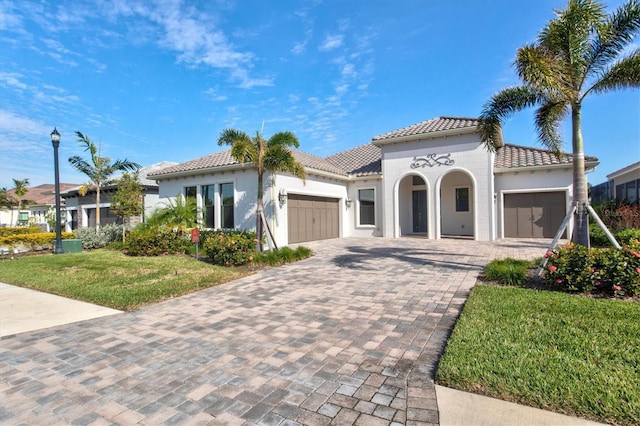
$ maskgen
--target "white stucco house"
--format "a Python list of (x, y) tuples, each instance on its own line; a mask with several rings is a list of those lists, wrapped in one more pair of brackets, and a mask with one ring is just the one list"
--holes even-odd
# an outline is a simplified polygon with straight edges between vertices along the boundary
[[(553, 237), (569, 208), (572, 198), (572, 155), (564, 154), (558, 158), (546, 150), (506, 144), (496, 153), (489, 152), (480, 140), (476, 118), (439, 117), (374, 137), (370, 143), (323, 158), (294, 149), (293, 154), (305, 167), (307, 174), (306, 183), (290, 175), (278, 173), (267, 177), (265, 192), (265, 213), (279, 245), (322, 239), (355, 236), (395, 238), (406, 236), (420, 236), (432, 239), (448, 237), (490, 240), (501, 238)], [(149, 173), (149, 178), (158, 181), (160, 200), (182, 195), (196, 197), (202, 228), (254, 229), (257, 179), (256, 170), (249, 164), (237, 164), (226, 150)], [(595, 157), (586, 157), (586, 167), (591, 170), (599, 163)]]

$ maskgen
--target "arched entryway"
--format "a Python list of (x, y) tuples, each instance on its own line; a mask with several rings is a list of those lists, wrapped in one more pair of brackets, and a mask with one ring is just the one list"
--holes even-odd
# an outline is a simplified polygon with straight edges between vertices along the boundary
[(417, 174), (408, 174), (401, 179), (397, 187), (397, 200), (396, 207), (397, 211), (396, 220), (396, 225), (399, 232), (399, 236), (428, 236), (429, 230), (428, 209), (429, 211), (428, 183), (423, 177)]
[(475, 202), (475, 186), (474, 181), (471, 175), (465, 171), (461, 170), (450, 171), (441, 178), (439, 187), (440, 227), (440, 237), (462, 237), (475, 238), (475, 217), (476, 213)]

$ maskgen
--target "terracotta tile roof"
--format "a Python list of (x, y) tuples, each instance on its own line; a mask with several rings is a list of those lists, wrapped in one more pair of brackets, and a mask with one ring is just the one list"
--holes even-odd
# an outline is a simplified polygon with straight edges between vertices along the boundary
[(237, 162), (230, 156), (230, 150), (223, 151), (211, 154), (192, 160), (161, 169), (147, 174), (149, 178), (169, 174), (203, 170), (221, 166), (237, 164)]
[[(28, 192), (21, 198), (30, 201), (37, 205), (51, 205), (55, 204), (55, 184), (44, 184), (28, 188)], [(70, 189), (78, 187), (78, 184), (60, 183), (60, 189), (61, 193)], [(14, 197), (15, 195), (15, 189), (7, 189), (7, 195)]]
[[(511, 168), (530, 167), (569, 164), (572, 164), (572, 154), (562, 153), (558, 159), (551, 151), (538, 148), (526, 147), (510, 144), (505, 144), (502, 148), (497, 151), (494, 164), (494, 168)], [(585, 156), (585, 162), (590, 163), (598, 163), (598, 158), (591, 156)]]
[(454, 117), (439, 117), (428, 120), (406, 127), (373, 137), (371, 141), (380, 141), (402, 137), (426, 134), (436, 132), (450, 130), (476, 128), (478, 124), (478, 119), (474, 118)]
[(350, 175), (359, 176), (363, 176), (378, 175), (382, 173), (381, 162), (381, 148), (369, 143), (327, 157), (327, 160), (344, 170)]
[[(224, 151), (212, 154), (162, 169), (148, 174), (150, 178), (177, 173), (183, 173), (193, 171), (201, 171), (208, 170), (223, 166), (239, 164), (231, 156), (231, 150)], [(307, 168), (336, 174), (346, 176), (347, 172), (325, 159), (299, 150), (291, 149), (293, 156), (302, 164)]]

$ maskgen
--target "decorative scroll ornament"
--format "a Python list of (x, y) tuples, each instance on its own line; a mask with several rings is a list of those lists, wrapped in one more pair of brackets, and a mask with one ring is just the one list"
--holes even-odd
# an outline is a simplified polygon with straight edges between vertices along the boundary
[(454, 160), (450, 158), (451, 153), (447, 154), (439, 154), (431, 153), (433, 154), (428, 154), (424, 157), (414, 157), (412, 162), (410, 166), (412, 169), (429, 167), (440, 166), (450, 166), (454, 164)]

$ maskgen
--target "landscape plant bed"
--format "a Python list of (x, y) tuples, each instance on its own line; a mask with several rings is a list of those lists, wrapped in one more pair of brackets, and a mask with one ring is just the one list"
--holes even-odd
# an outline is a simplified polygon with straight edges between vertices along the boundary
[(79, 253), (56, 255), (47, 254), (10, 257), (6, 256), (0, 259), (0, 282), (38, 290), (121, 310), (129, 311), (145, 305), (176, 297), (233, 280), (249, 274), (250, 270), (221, 267), (198, 261), (192, 257), (180, 255), (153, 257), (132, 257), (115, 250), (100, 249)]
[(640, 418), (640, 304), (631, 299), (619, 300), (579, 296), (555, 291), (479, 284), (473, 289), (442, 356), (436, 378), (437, 384), (532, 406), (613, 424), (632, 425)]

